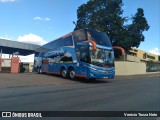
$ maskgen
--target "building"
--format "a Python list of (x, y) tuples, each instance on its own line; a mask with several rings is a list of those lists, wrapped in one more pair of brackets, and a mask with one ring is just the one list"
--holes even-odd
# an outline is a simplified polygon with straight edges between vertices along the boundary
[(158, 62), (159, 60), (159, 56), (145, 51), (135, 48), (131, 48), (130, 52), (129, 53), (129, 54), (134, 56), (140, 59), (140, 61), (149, 62), (149, 61)]
[[(27, 56), (26, 55), (34, 54), (36, 48), (40, 46), (39, 45), (29, 44), (30, 43), (25, 43), (3, 39), (0, 38), (0, 72), (7, 72), (14, 73), (18, 73), (20, 69), (20, 58), (17, 56), (19, 55)], [(24, 66), (26, 71), (31, 72), (32, 70), (32, 64), (30, 63), (25, 63)], [(2, 58), (2, 54), (9, 54), (9, 58), (6, 59)]]
[(25, 68), (24, 71), (23, 70), (19, 72), (31, 72), (33, 71), (33, 64), (35, 63), (31, 62), (21, 62), (20, 65), (21, 70), (23, 68)]
[(142, 62), (146, 63), (146, 72), (155, 72), (160, 71), (160, 58), (159, 60), (160, 56), (147, 52), (144, 51), (136, 48), (131, 48), (130, 53), (129, 54), (138, 58), (139, 60), (140, 58), (140, 62)]
[[(118, 49), (117, 54), (119, 54), (119, 55), (117, 58), (115, 54), (115, 66), (116, 70), (115, 68), (116, 75), (128, 75), (141, 74), (145, 74), (147, 72), (156, 72), (160, 71), (160, 56), (147, 52), (144, 51), (136, 48), (131, 48), (131, 50), (126, 54), (122, 54), (122, 53), (124, 49), (120, 47), (115, 46), (113, 47), (115, 50)], [(115, 53), (116, 55), (116, 52)]]

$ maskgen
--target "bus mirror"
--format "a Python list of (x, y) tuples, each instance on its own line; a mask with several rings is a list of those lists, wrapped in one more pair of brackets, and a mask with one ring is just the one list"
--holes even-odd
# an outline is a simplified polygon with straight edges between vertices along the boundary
[(79, 66), (79, 63), (77, 63), (77, 66)]
[(91, 40), (87, 40), (86, 42), (88, 42), (92, 44), (92, 50), (97, 50), (97, 45), (95, 41)]

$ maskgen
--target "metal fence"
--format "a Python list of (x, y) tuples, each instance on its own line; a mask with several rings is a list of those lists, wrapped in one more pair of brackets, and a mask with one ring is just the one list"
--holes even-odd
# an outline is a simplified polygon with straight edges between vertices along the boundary
[(156, 72), (160, 71), (160, 62), (147, 62), (146, 65), (146, 72)]

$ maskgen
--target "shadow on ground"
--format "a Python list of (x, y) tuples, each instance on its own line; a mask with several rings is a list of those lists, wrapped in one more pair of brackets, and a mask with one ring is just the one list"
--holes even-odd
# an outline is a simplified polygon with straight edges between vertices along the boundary
[[(81, 83), (94, 84), (100, 84), (104, 83), (108, 83), (112, 82), (108, 79), (92, 79), (78, 78), (74, 78), (76, 79), (71, 80), (73, 79), (66, 79), (64, 80), (68, 80)], [(58, 78), (63, 78), (59, 75), (47, 74), (44, 74), (44, 75), (57, 77)]]

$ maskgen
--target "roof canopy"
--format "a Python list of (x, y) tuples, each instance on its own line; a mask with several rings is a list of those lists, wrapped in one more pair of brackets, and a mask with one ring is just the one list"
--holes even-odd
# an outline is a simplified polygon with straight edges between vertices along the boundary
[(41, 46), (37, 45), (31, 44), (28, 43), (25, 43), (14, 41), (7, 40), (3, 39), (0, 39), (0, 53), (2, 49), (2, 53), (7, 54), (12, 54), (17, 53), (18, 55), (22, 55), (26, 56), (24, 55), (29, 55), (34, 53), (36, 48)]

